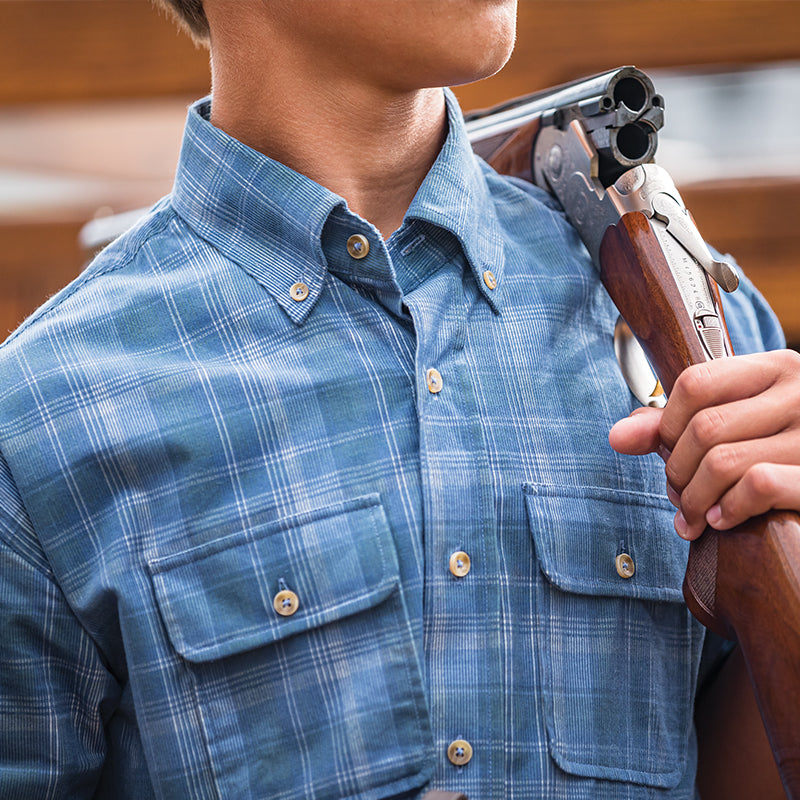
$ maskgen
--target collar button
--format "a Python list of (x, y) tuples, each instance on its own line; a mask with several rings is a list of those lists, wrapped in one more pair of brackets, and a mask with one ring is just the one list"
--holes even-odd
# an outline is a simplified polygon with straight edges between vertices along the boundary
[(297, 282), (290, 287), (290, 295), (293, 300), (297, 302), (301, 302), (309, 296), (309, 289), (307, 285), (301, 282)]
[(370, 247), (369, 241), (366, 237), (360, 234), (354, 234), (349, 237), (347, 241), (347, 250), (350, 256), (355, 259), (362, 259), (368, 255)]

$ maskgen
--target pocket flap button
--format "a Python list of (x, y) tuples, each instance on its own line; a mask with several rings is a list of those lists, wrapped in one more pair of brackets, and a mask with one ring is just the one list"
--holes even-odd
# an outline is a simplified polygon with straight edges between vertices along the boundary
[(283, 589), (276, 594), (273, 600), (273, 605), (276, 612), (282, 616), (291, 616), (296, 612), (299, 606), (299, 600), (297, 595), (292, 591), (287, 589)]
[(635, 565), (631, 556), (626, 553), (622, 553), (616, 556), (615, 563), (616, 569), (620, 577), (627, 579), (633, 577), (635, 570)]

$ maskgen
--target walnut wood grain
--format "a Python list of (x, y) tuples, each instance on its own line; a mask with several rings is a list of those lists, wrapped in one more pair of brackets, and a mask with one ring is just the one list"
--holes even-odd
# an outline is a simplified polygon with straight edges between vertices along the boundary
[(533, 145), (540, 128), (540, 122), (538, 118), (517, 129), (509, 135), (484, 140), (476, 144), (474, 149), (477, 154), (489, 160), (494, 169), (500, 173), (522, 179), (534, 183), (532, 160)]

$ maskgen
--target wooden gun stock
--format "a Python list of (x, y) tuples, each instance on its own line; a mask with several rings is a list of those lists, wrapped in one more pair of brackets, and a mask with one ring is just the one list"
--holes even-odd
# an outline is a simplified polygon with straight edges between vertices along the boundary
[(519, 178), (534, 183), (532, 168), (532, 156), (535, 139), (540, 129), (540, 120), (536, 118), (511, 132), (472, 143), (474, 152), (485, 160), (499, 173)]
[[(710, 528), (691, 546), (683, 592), (691, 612), (708, 628), (739, 643), (784, 788), (789, 798), (800, 800), (800, 516), (793, 512), (777, 512), (755, 518), (729, 532), (720, 533)], [(668, 395), (680, 373), (689, 366), (708, 359), (694, 330), (662, 250), (645, 214), (631, 211), (606, 230), (600, 244), (599, 267), (603, 284), (641, 345)], [(533, 118), (515, 130), (473, 141), (473, 149), (499, 172), (534, 182), (534, 152), (541, 121)], [(711, 280), (712, 292), (719, 294)]]
[[(709, 528), (692, 544), (683, 588), (688, 607), (701, 622), (715, 632), (738, 641), (745, 660), (773, 753), (788, 797), (800, 799), (800, 517), (795, 512), (775, 512), (749, 520), (730, 531), (721, 533)], [(619, 225), (608, 229), (600, 249), (601, 279), (621, 313), (641, 343), (668, 395), (682, 369), (707, 358), (685, 315), (674, 311), (683, 307), (659, 245), (644, 214), (625, 214)]]

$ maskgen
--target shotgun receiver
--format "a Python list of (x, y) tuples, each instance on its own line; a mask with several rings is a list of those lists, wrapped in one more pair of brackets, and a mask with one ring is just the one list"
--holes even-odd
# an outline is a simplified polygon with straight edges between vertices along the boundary
[[(632, 67), (622, 68), (515, 100), (491, 110), (467, 115), (467, 127), (474, 151), (499, 172), (527, 180), (554, 194), (585, 243), (605, 287), (627, 325), (618, 325), (616, 348), (624, 373), (634, 364), (652, 365), (660, 383), (651, 377), (646, 390), (636, 391), (636, 375), (629, 383), (643, 404), (661, 405), (681, 372), (689, 365), (734, 354), (720, 304), (719, 287), (732, 292), (739, 282), (734, 267), (715, 257), (707, 248), (668, 173), (653, 162), (665, 106), (648, 75)], [(775, 512), (755, 518), (723, 534), (709, 528), (691, 545), (683, 592), (690, 610), (708, 628), (739, 643), (787, 796), (800, 800), (800, 516), (793, 512)], [(641, 349), (626, 335), (631, 330)]]

